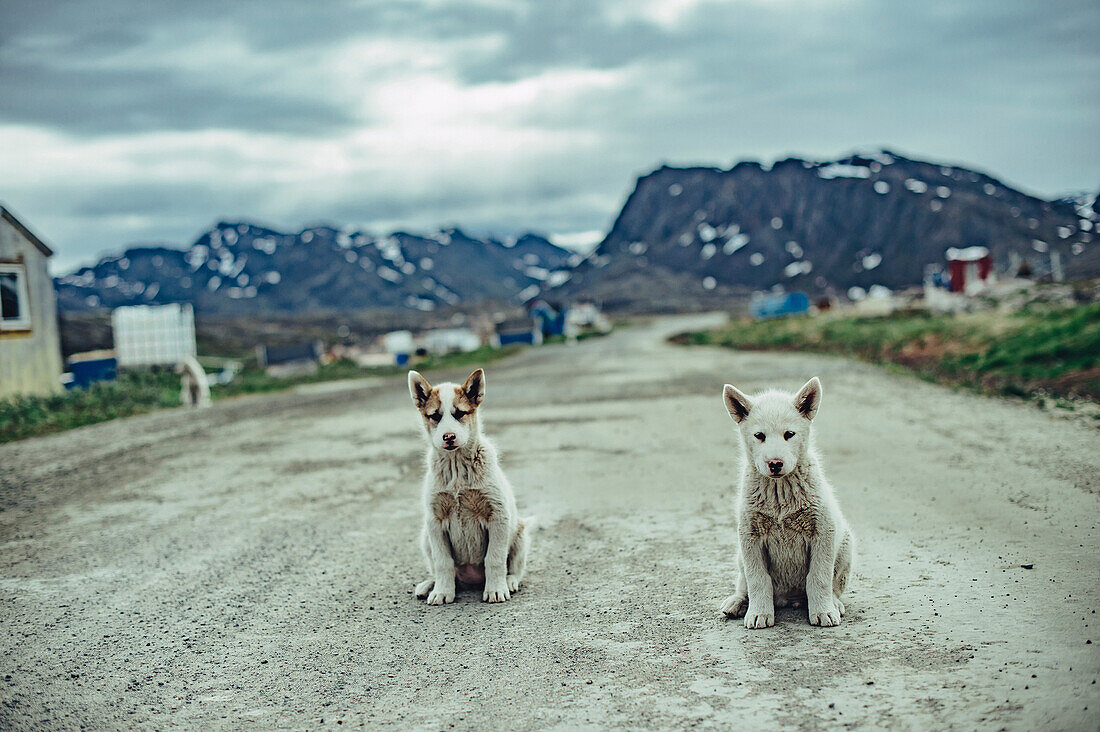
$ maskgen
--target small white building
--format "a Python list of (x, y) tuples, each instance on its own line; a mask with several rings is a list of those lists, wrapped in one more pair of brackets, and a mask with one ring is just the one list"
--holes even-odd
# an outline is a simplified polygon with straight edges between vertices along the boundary
[(566, 327), (575, 333), (584, 328), (591, 328), (601, 333), (609, 333), (612, 327), (610, 322), (607, 318), (594, 303), (586, 302), (580, 302), (570, 305), (566, 312)]
[(382, 336), (381, 340), (383, 349), (387, 352), (393, 354), (403, 354), (410, 355), (414, 353), (416, 348), (413, 336), (411, 332), (407, 330), (389, 332)]
[(0, 206), (0, 399), (20, 395), (43, 395), (61, 391), (62, 362), (58, 327), (56, 297), (51, 276), (48, 271), (48, 261), (54, 252), (5, 208)]
[(469, 328), (446, 328), (427, 331), (422, 337), (423, 348), (430, 353), (443, 354), (455, 352), (470, 352), (478, 349), (481, 345), (481, 338)]

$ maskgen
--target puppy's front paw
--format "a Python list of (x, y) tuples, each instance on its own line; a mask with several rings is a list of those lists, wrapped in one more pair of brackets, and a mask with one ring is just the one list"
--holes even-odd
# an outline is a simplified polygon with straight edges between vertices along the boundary
[(414, 591), (417, 598), (423, 599), (428, 595), (434, 586), (435, 582), (434, 579), (428, 579), (416, 585)]
[(774, 607), (769, 605), (765, 608), (754, 606), (750, 601), (745, 617), (745, 624), (746, 628), (753, 629), (769, 627), (773, 626), (775, 621), (774, 614)]
[(840, 624), (841, 614), (838, 608), (833, 606), (826, 608), (816, 608), (811, 610), (809, 614), (809, 621), (811, 625), (826, 627), (832, 627)]
[(518, 591), (520, 583), (520, 581), (518, 577), (514, 575), (508, 575), (506, 579), (509, 592), (513, 593)]
[(483, 593), (483, 601), (494, 603), (506, 601), (510, 599), (510, 593), (508, 585), (506, 581), (498, 581), (491, 584), (487, 582)]
[(429, 593), (426, 602), (430, 605), (440, 605), (453, 603), (455, 598), (455, 592), (453, 587), (440, 589), (437, 583), (436, 588)]
[(723, 602), (720, 609), (723, 614), (730, 618), (738, 618), (745, 615), (748, 603), (747, 597), (743, 594), (733, 594), (726, 598)]

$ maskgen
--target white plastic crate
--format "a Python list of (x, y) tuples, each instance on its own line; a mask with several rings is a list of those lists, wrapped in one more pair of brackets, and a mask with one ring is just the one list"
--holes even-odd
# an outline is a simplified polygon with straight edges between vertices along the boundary
[(119, 366), (123, 367), (177, 364), (196, 355), (196, 343), (193, 308), (188, 304), (174, 304), (159, 306), (129, 306), (116, 308), (112, 314), (116, 356)]

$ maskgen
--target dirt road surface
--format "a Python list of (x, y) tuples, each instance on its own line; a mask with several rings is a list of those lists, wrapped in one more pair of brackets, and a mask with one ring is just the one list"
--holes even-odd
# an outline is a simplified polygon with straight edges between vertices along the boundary
[[(714, 320), (694, 315), (626, 328), (604, 339), (532, 350), (489, 369), (483, 423), (501, 448), (523, 512), (538, 516), (527, 584), (505, 605), (482, 604), (479, 593), (462, 593), (454, 606), (427, 607), (410, 593), (425, 574), (417, 547), (422, 446), (403, 379), (326, 385), (280, 395), (226, 401), (202, 412), (171, 411), (0, 446), (0, 650), (0, 729), (150, 728), (313, 729), (329, 725), (434, 729), (528, 728), (708, 728), (1096, 729), (1100, 721), (1099, 431), (1085, 423), (1051, 417), (1027, 405), (960, 393), (845, 360), (814, 355), (741, 353), (665, 345), (665, 335)], [(829, 474), (860, 544), (845, 620), (838, 628), (810, 627), (802, 610), (780, 610), (774, 628), (752, 631), (716, 615), (733, 579), (731, 517), (740, 460), (719, 391), (726, 380), (750, 390), (775, 384), (794, 389), (816, 373), (825, 385), (816, 431)]]

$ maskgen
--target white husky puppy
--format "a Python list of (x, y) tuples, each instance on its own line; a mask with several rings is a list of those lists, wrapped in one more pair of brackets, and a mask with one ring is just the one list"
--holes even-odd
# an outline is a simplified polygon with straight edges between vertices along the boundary
[(496, 448), (482, 435), (478, 412), (486, 391), (484, 370), (477, 369), (461, 386), (446, 382), (434, 387), (415, 370), (408, 373), (409, 390), (419, 411), (429, 445), (426, 457), (426, 474), (423, 482), (424, 524), (420, 545), (432, 577), (416, 585), (415, 592), (433, 606), (454, 602), (457, 585), (483, 588), (483, 601), (506, 602), (523, 580), (529, 541), (524, 521), (519, 518), (511, 485), (500, 468)]
[(728, 384), (724, 385), (723, 399), (731, 417), (739, 424), (743, 453), (743, 473), (738, 503), (738, 532), (739, 540), (738, 575), (734, 594), (725, 599), (720, 609), (729, 617), (745, 617), (746, 628), (762, 628), (774, 625), (774, 607), (806, 602), (811, 625), (837, 626), (845, 610), (841, 598), (853, 564), (854, 538), (825, 477), (813, 441), (811, 424), (821, 402), (822, 386), (815, 376), (797, 394), (769, 391), (750, 397)]

